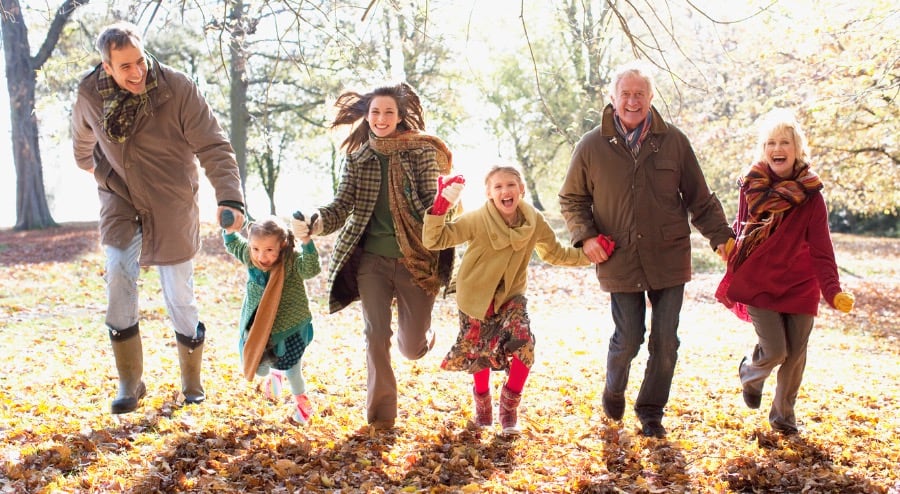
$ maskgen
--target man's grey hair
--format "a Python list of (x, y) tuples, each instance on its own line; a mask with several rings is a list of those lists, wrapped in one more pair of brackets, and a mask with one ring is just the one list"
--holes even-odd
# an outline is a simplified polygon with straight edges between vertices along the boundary
[(655, 70), (651, 64), (640, 60), (636, 60), (623, 65), (616, 69), (610, 81), (609, 88), (609, 94), (610, 98), (614, 98), (617, 93), (617, 88), (620, 81), (627, 76), (636, 76), (642, 78), (647, 82), (649, 90), (649, 96), (654, 95), (654, 85), (653, 78)]

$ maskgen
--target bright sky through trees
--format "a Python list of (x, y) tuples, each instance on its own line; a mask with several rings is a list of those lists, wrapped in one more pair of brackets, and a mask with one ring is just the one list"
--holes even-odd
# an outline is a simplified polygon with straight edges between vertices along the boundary
[[(764, 104), (794, 104), (818, 113), (815, 117), (828, 124), (809, 127), (815, 146), (845, 148), (831, 129), (836, 121), (843, 128), (866, 125), (867, 121), (854, 122), (853, 106), (879, 104), (878, 93), (863, 104), (850, 99), (861, 87), (847, 88), (847, 82), (862, 74), (870, 84), (889, 84), (890, 74), (877, 60), (895, 60), (896, 42), (874, 42), (886, 33), (897, 33), (898, 11), (879, 0), (868, 6), (852, 6), (833, 0), (691, 1), (697, 9), (691, 11), (686, 0), (653, 1), (655, 21), (667, 24), (673, 15), (691, 14), (676, 27), (680, 46), (664, 45), (664, 52), (673, 59), (696, 58), (678, 69), (696, 91), (709, 94), (699, 105), (696, 96), (683, 105), (690, 120), (684, 128), (690, 128), (700, 154), (719, 147), (718, 160), (703, 156), (712, 165), (727, 162), (734, 170), (747, 160), (747, 134), (755, 112)], [(498, 110), (483, 101), (485, 88), (474, 88), (477, 75), (483, 85), (500, 54), (519, 53), (527, 58), (528, 51), (519, 14), (524, 5), (524, 19), (532, 43), (559, 26), (550, 27), (555, 3), (538, 0), (462, 0), (451, 2), (429, 2), (429, 19), (425, 29), (453, 46), (455, 69), (468, 76), (470, 80), (455, 79), (448, 84), (463, 103), (468, 116), (458, 128), (457, 135), (441, 135), (452, 144), (457, 170), (466, 173), (472, 184), (480, 182), (479, 170), (499, 160), (497, 139), (485, 130), (485, 124)], [(68, 102), (44, 96), (47, 88), (39, 85), (37, 109), (45, 188), (53, 218), (58, 222), (95, 220), (99, 211), (93, 177), (75, 167), (68, 132)], [(16, 178), (12, 158), (6, 83), (0, 89), (0, 201), (0, 229), (16, 224)], [(380, 1), (364, 22), (356, 22), (356, 29), (364, 33), (379, 33), (382, 11), (390, 2)], [(857, 137), (860, 146), (883, 146), (890, 153), (896, 146), (891, 139), (874, 133)], [(274, 196), (280, 212), (297, 207), (307, 208), (328, 198), (309, 198), (309, 204), (281, 204), (279, 196), (290, 196), (287, 185), (280, 185)], [(28, 21), (33, 51), (46, 30), (33, 11)], [(473, 205), (483, 200), (483, 191), (475, 186), (467, 188), (464, 200)], [(105, 13), (110, 2), (95, 2), (83, 7), (84, 13)], [(877, 120), (889, 122), (883, 128), (892, 135), (892, 112), (878, 108)], [(264, 193), (249, 190), (251, 210), (265, 203)], [(700, 125), (725, 112), (731, 121), (715, 121), (709, 130)], [(286, 169), (282, 184), (293, 183), (300, 171)], [(673, 108), (680, 109), (684, 102), (658, 98), (657, 107), (672, 102)], [(201, 201), (210, 196), (207, 181), (201, 180)], [(308, 151), (297, 159), (317, 162), (320, 157)], [(441, 106), (443, 101), (425, 101), (426, 110)], [(200, 215), (211, 215), (212, 207), (202, 206)], [(545, 194), (544, 201), (555, 202), (552, 192)], [(717, 131), (730, 137), (723, 141), (713, 134)], [(859, 54), (872, 55), (872, 60), (859, 60)], [(719, 62), (707, 64), (703, 57), (715, 58)], [(559, 42), (545, 35), (542, 43)], [(434, 130), (435, 118), (428, 120), (429, 130)], [(535, 76), (525, 64), (529, 81)], [(6, 73), (0, 58), (0, 78)], [(869, 154), (858, 159), (874, 162)], [(854, 169), (865, 170), (864, 166), (854, 162)], [(845, 172), (840, 179), (853, 183)], [(87, 67), (76, 67), (71, 77)], [(661, 90), (672, 81), (661, 80)], [(614, 25), (611, 29), (619, 33), (622, 26)], [(160, 35), (152, 30), (147, 39)], [(784, 39), (787, 44), (770, 47)], [(762, 8), (766, 12), (752, 18)], [(213, 87), (219, 93), (228, 89)]]

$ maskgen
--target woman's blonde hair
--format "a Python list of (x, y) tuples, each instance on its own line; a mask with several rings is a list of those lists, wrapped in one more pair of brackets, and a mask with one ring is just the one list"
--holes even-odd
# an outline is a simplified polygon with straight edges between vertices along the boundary
[(806, 136), (799, 122), (792, 111), (785, 109), (775, 109), (766, 114), (760, 119), (758, 133), (758, 161), (765, 161), (766, 157), (766, 144), (771, 137), (778, 135), (787, 134), (791, 135), (794, 143), (796, 159), (799, 163), (805, 164), (809, 164), (809, 151)]

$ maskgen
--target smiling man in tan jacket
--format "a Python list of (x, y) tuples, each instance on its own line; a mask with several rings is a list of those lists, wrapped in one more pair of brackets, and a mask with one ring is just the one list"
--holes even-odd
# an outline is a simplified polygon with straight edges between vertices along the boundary
[(237, 231), (243, 224), (244, 205), (239, 173), (231, 144), (196, 85), (188, 76), (160, 63), (145, 51), (142, 38), (135, 25), (121, 21), (104, 28), (95, 43), (103, 61), (81, 78), (72, 117), (73, 148), (78, 167), (93, 173), (98, 185), (101, 241), (107, 256), (105, 276), (108, 299), (106, 320), (119, 378), (118, 393), (111, 406), (112, 413), (132, 412), (147, 390), (142, 380), (143, 363), (139, 319), (137, 283), (141, 266), (158, 266), (161, 285), (176, 336), (181, 374), (181, 388), (186, 403), (201, 403), (206, 397), (199, 377), (206, 329), (199, 317), (193, 290), (193, 258), (199, 249), (198, 160), (213, 187), (218, 203), (217, 217), (226, 209), (236, 217), (229, 231)]

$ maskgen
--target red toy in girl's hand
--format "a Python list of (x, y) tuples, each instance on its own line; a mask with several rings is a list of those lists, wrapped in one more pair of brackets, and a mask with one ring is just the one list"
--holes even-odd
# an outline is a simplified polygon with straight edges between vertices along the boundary
[(613, 239), (603, 234), (599, 234), (597, 237), (597, 241), (604, 250), (607, 256), (611, 255), (615, 248), (615, 243)]
[(438, 176), (438, 187), (431, 213), (433, 215), (444, 215), (451, 206), (450, 202), (443, 196), (444, 189), (455, 183), (465, 184), (465, 178), (461, 175), (455, 175), (445, 179), (445, 176)]

